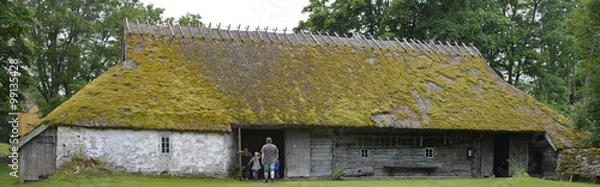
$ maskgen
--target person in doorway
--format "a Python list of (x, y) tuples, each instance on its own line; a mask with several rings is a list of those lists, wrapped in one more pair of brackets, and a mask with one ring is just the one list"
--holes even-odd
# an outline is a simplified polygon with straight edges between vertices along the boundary
[(261, 160), (264, 167), (264, 173), (265, 183), (268, 182), (269, 171), (270, 172), (271, 180), (271, 182), (274, 182), (275, 174), (275, 163), (279, 162), (278, 149), (273, 143), (272, 145), (272, 139), (268, 136), (265, 141), (267, 143), (262, 147), (261, 152)]
[(251, 164), (251, 168), (253, 173), (253, 180), (257, 180), (258, 175), (258, 171), (261, 169), (260, 154), (259, 152), (255, 152), (254, 156), (247, 164), (249, 167)]
[(248, 180), (249, 178), (250, 169), (251, 168), (247, 167), (247, 163), (249, 163), (252, 158), (252, 156), (251, 154), (248, 150), (248, 148), (244, 148), (241, 154), (241, 162), (242, 176), (242, 180)]

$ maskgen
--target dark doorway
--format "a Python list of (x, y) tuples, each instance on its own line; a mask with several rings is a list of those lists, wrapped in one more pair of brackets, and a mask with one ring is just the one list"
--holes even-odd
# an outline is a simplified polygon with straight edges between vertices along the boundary
[(508, 135), (503, 134), (501, 135), (495, 135), (494, 138), (494, 175), (497, 177), (509, 177), (509, 165), (508, 161), (509, 157), (509, 139)]
[[(276, 145), (279, 151), (279, 159), (280, 163), (279, 172), (279, 178), (283, 178), (285, 162), (284, 152), (285, 148), (284, 141), (284, 130), (266, 130), (246, 129), (242, 129), (241, 134), (242, 139), (241, 142), (242, 148), (247, 148), (253, 155), (255, 151), (256, 152), (260, 152), (262, 147), (265, 143), (266, 137), (271, 137), (274, 145)], [(258, 173), (258, 179), (263, 181), (264, 177), (264, 171), (262, 168)]]

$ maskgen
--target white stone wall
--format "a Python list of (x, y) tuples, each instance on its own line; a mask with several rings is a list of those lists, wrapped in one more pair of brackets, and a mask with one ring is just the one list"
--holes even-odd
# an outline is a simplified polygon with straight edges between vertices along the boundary
[[(106, 129), (58, 126), (57, 135), (57, 168), (73, 157), (88, 157), (97, 159), (117, 169), (132, 173), (141, 173), (147, 175), (159, 175), (164, 174), (174, 176), (226, 177), (228, 168), (234, 155), (232, 139), (230, 133), (208, 132), (191, 132), (169, 131), (143, 130), (115, 129)], [(171, 150), (169, 154), (161, 153), (160, 149), (161, 135), (170, 136)]]

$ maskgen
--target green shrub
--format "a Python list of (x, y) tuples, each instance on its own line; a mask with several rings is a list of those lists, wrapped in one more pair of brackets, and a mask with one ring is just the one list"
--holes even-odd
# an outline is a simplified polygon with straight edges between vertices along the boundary
[(332, 176), (334, 180), (343, 180), (343, 175), (347, 172), (345, 171), (346, 167), (345, 166), (343, 167), (338, 167), (333, 171)]

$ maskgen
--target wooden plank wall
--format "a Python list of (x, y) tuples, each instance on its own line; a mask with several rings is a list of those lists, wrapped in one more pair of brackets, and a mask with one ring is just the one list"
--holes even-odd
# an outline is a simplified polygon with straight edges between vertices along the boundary
[(310, 133), (306, 130), (298, 130), (296, 129), (292, 130), (285, 130), (285, 155), (280, 155), (285, 157), (287, 161), (285, 168), (286, 172), (285, 176), (289, 178), (300, 177), (309, 177), (311, 169), (311, 154)]
[(327, 177), (331, 176), (332, 172), (333, 155), (332, 151), (333, 147), (333, 143), (332, 138), (324, 137), (312, 137), (310, 141), (310, 153), (311, 169), (310, 174), (311, 172), (311, 177)]
[(21, 183), (34, 181), (38, 181), (46, 178), (56, 173), (57, 172), (56, 163), (56, 127), (50, 127), (36, 137), (20, 148), (20, 155), (19, 159), (20, 165), (20, 181)]

